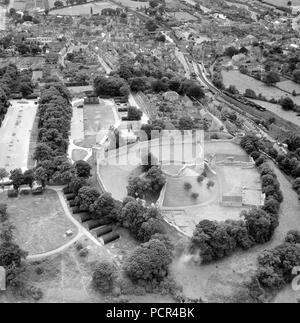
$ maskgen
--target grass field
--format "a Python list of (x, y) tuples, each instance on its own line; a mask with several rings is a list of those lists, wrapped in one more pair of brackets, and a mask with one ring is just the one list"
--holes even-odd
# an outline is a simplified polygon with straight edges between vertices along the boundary
[(111, 3), (107, 2), (103, 2), (99, 3), (93, 3), (89, 4), (89, 3), (82, 5), (75, 6), (66, 8), (56, 9), (51, 11), (50, 14), (55, 15), (72, 15), (76, 16), (85, 15), (90, 15), (91, 13), (91, 8), (93, 9), (93, 13), (96, 14), (100, 14), (103, 9), (110, 8), (114, 9), (118, 7), (117, 6)]
[(124, 6), (134, 9), (138, 8), (142, 8), (149, 7), (149, 2), (140, 1), (124, 0), (117, 0), (117, 2)]
[[(275, 5), (284, 7), (288, 7), (287, 3), (289, 2), (285, 0), (264, 0), (265, 2)], [(292, 0), (292, 6), (300, 6), (300, 0)]]
[(46, 190), (44, 194), (40, 196), (24, 196), (8, 200), (5, 193), (0, 194), (0, 202), (8, 204), (8, 212), (10, 220), (15, 227), (15, 237), (17, 242), (23, 249), (31, 254), (37, 254), (47, 252), (55, 249), (63, 245), (73, 238), (63, 236), (67, 230), (71, 229), (75, 236), (77, 228), (69, 221), (65, 215), (57, 195), (53, 190)]
[[(276, 87), (268, 86), (264, 83), (253, 78), (243, 74), (238, 71), (231, 70), (233, 71), (222, 71), (223, 80), (226, 87), (233, 85), (238, 89), (240, 93), (244, 93), (246, 89), (253, 89), (258, 96), (260, 93), (268, 99), (274, 98), (278, 100), (279, 99), (288, 96), (292, 98), (295, 103), (300, 105), (300, 96), (292, 97), (292, 95), (288, 95), (285, 91), (283, 91)], [(286, 90), (288, 86), (292, 85), (286, 81), (277, 84), (283, 86)], [(292, 92), (294, 88), (298, 88), (298, 84), (295, 83), (289, 92)]]
[(115, 124), (115, 119), (113, 111), (113, 107), (111, 102), (106, 100), (101, 100), (100, 104), (90, 105), (85, 105), (83, 110), (84, 134), (84, 139), (85, 143), (89, 145), (93, 145), (102, 140), (105, 134), (100, 131), (107, 131), (111, 126)]

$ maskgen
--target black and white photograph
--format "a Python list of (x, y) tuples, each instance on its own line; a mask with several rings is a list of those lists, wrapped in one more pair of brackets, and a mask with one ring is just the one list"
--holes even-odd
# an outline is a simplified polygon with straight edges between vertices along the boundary
[(132, 321), (166, 319), (200, 319), (199, 314), (206, 304), (300, 303), (300, 0), (0, 0), (0, 304), (58, 303), (103, 304), (98, 309), (98, 320), (128, 319)]

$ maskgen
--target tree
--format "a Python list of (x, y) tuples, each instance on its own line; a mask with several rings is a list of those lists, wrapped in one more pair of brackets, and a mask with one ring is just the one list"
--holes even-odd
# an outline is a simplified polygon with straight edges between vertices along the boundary
[(27, 253), (22, 250), (19, 246), (11, 241), (5, 241), (0, 244), (0, 266), (2, 266), (6, 268), (12, 267), (13, 266), (20, 267), (22, 259), (24, 259), (27, 255)]
[(59, 8), (64, 6), (63, 2), (59, 0), (56, 0), (54, 3), (54, 7)]
[(179, 119), (179, 129), (182, 130), (192, 130), (194, 127), (194, 122), (191, 117), (187, 116), (184, 116)]
[(144, 198), (147, 191), (149, 191), (149, 187), (150, 183), (143, 178), (138, 176), (137, 177), (133, 177), (129, 178), (127, 189), (128, 196), (136, 198)]
[(92, 168), (88, 162), (82, 160), (75, 162), (75, 167), (76, 173), (78, 177), (87, 178), (88, 178), (92, 175), (90, 173)]
[(268, 85), (273, 85), (280, 81), (280, 77), (279, 77), (278, 73), (274, 72), (275, 71), (271, 71), (267, 73), (264, 79), (264, 82)]
[(281, 106), (284, 110), (288, 111), (289, 110), (293, 110), (295, 105), (293, 100), (289, 97), (285, 97), (281, 102)]
[(0, 223), (6, 221), (8, 219), (7, 210), (7, 204), (1, 203), (0, 204)]
[(286, 284), (291, 282), (294, 277), (293, 272), (293, 268), (299, 266), (300, 262), (300, 245), (292, 243), (284, 243), (273, 249), (264, 251), (258, 258), (259, 269), (257, 275), (259, 281), (263, 287), (275, 290), (279, 289)]
[(296, 151), (299, 147), (300, 149), (300, 136), (294, 133), (290, 134), (290, 135), (286, 141), (287, 146), (288, 144), (288, 149), (291, 151)]
[(209, 189), (215, 186), (215, 182), (213, 180), (209, 180), (207, 183), (207, 189)]
[(188, 182), (185, 182), (184, 184), (184, 188), (187, 192), (188, 191), (192, 189), (192, 185)]
[(31, 169), (27, 170), (26, 170), (23, 175), (23, 183), (29, 185), (31, 187), (32, 187), (32, 183), (33, 185), (35, 175), (33, 170)]
[(148, 242), (143, 244), (135, 249), (124, 264), (124, 269), (129, 278), (134, 281), (142, 280), (151, 282), (155, 279), (161, 282), (168, 274), (168, 268), (172, 260), (170, 252), (166, 246), (163, 241), (153, 239)]
[(130, 87), (133, 92), (137, 92), (142, 91), (142, 92), (146, 90), (148, 86), (147, 85), (147, 81), (145, 77), (132, 77), (134, 78), (130, 78), (129, 81)]
[(145, 176), (146, 180), (149, 181), (149, 190), (153, 193), (155, 194), (160, 193), (160, 192), (162, 188), (165, 184), (166, 182), (166, 178), (162, 171), (160, 167), (156, 166), (153, 166), (153, 163), (151, 167), (148, 171)]
[(81, 178), (76, 176), (74, 176), (71, 180), (69, 184), (69, 187), (72, 192), (76, 195), (77, 195), (79, 190), (84, 186), (88, 186), (87, 184), (87, 180), (85, 178)]
[(102, 219), (109, 218), (115, 208), (115, 202), (110, 193), (104, 193), (92, 204), (91, 204), (89, 209), (95, 219)]
[(145, 25), (145, 28), (150, 32), (155, 32), (158, 27), (154, 20), (152, 19), (150, 20), (148, 20)]
[(112, 288), (116, 277), (116, 268), (114, 264), (110, 262), (106, 261), (97, 264), (95, 269), (93, 273), (92, 281), (95, 288), (101, 292), (107, 293), (107, 292), (111, 291)]
[(248, 211), (243, 211), (241, 215), (245, 219), (247, 230), (249, 234), (253, 239), (256, 243), (261, 244), (268, 242), (272, 236), (275, 229), (275, 225), (274, 221), (270, 215), (262, 209), (258, 208), (254, 208)]
[(18, 190), (19, 187), (23, 184), (24, 178), (23, 174), (21, 169), (19, 168), (20, 169), (15, 169), (10, 172), (10, 180), (11, 180), (14, 187), (14, 189)]
[(201, 99), (205, 97), (205, 94), (203, 90), (200, 85), (196, 84), (192, 84), (188, 89), (187, 91), (187, 95), (192, 98), (197, 99)]
[(75, 199), (75, 204), (79, 206), (80, 210), (85, 211), (89, 210), (90, 206), (97, 200), (100, 195), (100, 194), (97, 189), (87, 186), (83, 186), (78, 192), (78, 194), (76, 198)]
[(229, 255), (234, 251), (236, 247), (236, 243), (234, 239), (227, 232), (225, 224), (219, 224), (215, 222), (207, 220), (204, 220), (199, 222), (195, 229), (191, 242), (190, 248), (192, 253), (198, 252), (202, 262), (205, 263), (222, 258)]
[(239, 52), (239, 50), (232, 46), (228, 47), (227, 47), (224, 52), (224, 56), (229, 56), (231, 59), (235, 54), (236, 56)]
[(141, 120), (141, 118), (143, 114), (143, 112), (137, 108), (132, 106), (131, 105), (128, 109), (128, 120), (133, 121), (137, 121)]
[(154, 80), (151, 84), (151, 86), (153, 91), (158, 93), (163, 92), (164, 92), (168, 91), (169, 87), (169, 84), (160, 79), (158, 79)]
[(51, 160), (53, 157), (53, 150), (45, 143), (40, 143), (38, 144), (37, 144), (33, 157), (35, 159), (38, 161)]
[(42, 187), (45, 188), (48, 179), (48, 175), (47, 171), (44, 167), (40, 166), (41, 167), (37, 167), (34, 173), (34, 176), (37, 181), (41, 183)]
[(74, 167), (69, 160), (62, 160), (64, 161), (57, 166), (57, 171), (53, 174), (52, 178), (53, 182), (64, 184), (69, 184), (70, 182), (73, 178), (75, 174), (75, 170)]
[(300, 82), (300, 69), (298, 69), (293, 72), (293, 77), (295, 82)]
[(294, 244), (300, 244), (300, 231), (294, 230), (292, 230), (288, 232), (286, 237), (285, 240), (286, 242)]
[(0, 180), (1, 182), (6, 178), (10, 175), (9, 174), (6, 170), (5, 168), (0, 168)]

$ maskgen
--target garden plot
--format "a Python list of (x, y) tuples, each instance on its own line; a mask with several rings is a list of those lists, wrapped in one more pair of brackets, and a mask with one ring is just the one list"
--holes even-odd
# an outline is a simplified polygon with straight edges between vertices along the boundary
[[(6, 194), (2, 193), (0, 196), (0, 202), (8, 204), (8, 212), (10, 220), (15, 227), (15, 239), (20, 246), (31, 255), (43, 253), (56, 249), (65, 244), (73, 238), (74, 238), (77, 232), (77, 229), (71, 221), (66, 217), (56, 192), (50, 190), (46, 190), (43, 195), (37, 196), (29, 195), (7, 200)], [(73, 230), (73, 236), (69, 237), (64, 236), (67, 230)]]
[(12, 106), (9, 108), (5, 118), (0, 129), (0, 166), (5, 168), (9, 171), (18, 168), (27, 169), (28, 154), (29, 152), (30, 136), (37, 110), (37, 105), (35, 105), (34, 101), (20, 100), (12, 100), (11, 102)]

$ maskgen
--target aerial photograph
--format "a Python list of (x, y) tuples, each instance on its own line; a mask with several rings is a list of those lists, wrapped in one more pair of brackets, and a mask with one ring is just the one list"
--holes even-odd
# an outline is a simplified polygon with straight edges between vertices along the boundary
[[(98, 303), (107, 309), (99, 310), (99, 318), (127, 318), (135, 321), (147, 318), (196, 318), (198, 309), (208, 303), (300, 303), (300, 0), (0, 0), (0, 303)], [(140, 309), (148, 305), (148, 313)]]

